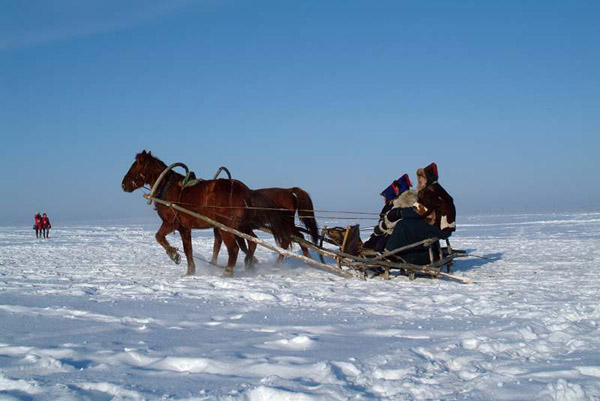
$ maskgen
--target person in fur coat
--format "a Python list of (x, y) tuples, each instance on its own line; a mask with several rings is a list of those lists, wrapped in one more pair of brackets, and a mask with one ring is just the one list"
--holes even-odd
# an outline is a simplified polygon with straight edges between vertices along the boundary
[(454, 232), (456, 228), (456, 211), (453, 199), (438, 182), (438, 171), (436, 163), (432, 163), (426, 167), (417, 170), (418, 186), (418, 204), (416, 208), (417, 212), (431, 225), (445, 231)]
[(446, 240), (455, 230), (456, 226), (455, 222), (456, 214), (454, 203), (452, 198), (438, 182), (437, 164), (432, 163), (428, 166), (417, 170), (418, 184), (418, 191), (416, 195), (416, 201), (409, 207), (399, 208), (387, 214), (387, 218), (396, 222), (394, 229), (386, 245), (385, 249), (389, 251), (430, 238), (435, 237)]

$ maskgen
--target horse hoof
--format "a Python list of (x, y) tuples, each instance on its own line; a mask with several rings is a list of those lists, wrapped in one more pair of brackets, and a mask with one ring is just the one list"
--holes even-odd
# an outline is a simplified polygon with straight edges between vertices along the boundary
[(258, 264), (259, 262), (259, 260), (255, 257), (253, 257), (252, 262), (252, 264)]
[(184, 277), (189, 276), (193, 276), (195, 275), (195, 271), (187, 271), (184, 275)]
[(233, 276), (233, 271), (225, 270), (224, 275), (223, 273), (223, 277), (228, 278), (232, 278)]
[(250, 258), (246, 257), (244, 261), (245, 268), (246, 270), (250, 270), (254, 268), (254, 258)]
[(166, 251), (168, 255), (174, 263), (178, 265), (181, 261), (181, 257), (177, 251), (175, 250)]

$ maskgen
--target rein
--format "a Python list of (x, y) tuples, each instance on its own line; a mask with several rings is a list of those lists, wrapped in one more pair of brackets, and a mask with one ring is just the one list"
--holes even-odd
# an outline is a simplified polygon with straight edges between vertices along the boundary
[[(159, 186), (167, 174), (176, 167), (181, 167), (187, 172), (182, 182), (184, 183), (188, 182), (192, 173), (184, 163), (176, 162), (165, 168), (151, 188), (147, 203), (151, 205), (152, 201), (150, 198), (154, 197), (161, 198), (169, 187), (172, 181), (171, 175), (166, 183), (159, 191)], [(204, 204), (200, 205), (180, 202), (183, 191), (186, 188), (183, 185), (178, 201), (178, 205), (222, 209), (237, 209), (260, 210), (265, 210), (285, 212), (292, 212), (288, 209), (280, 208), (256, 207), (247, 205), (241, 206), (221, 206)], [(325, 210), (297, 209), (300, 218), (309, 218), (316, 219), (316, 216), (308, 216), (300, 215), (301, 212), (324, 213), (335, 213), (359, 215), (370, 216), (379, 216), (379, 213), (358, 212), (348, 211)], [(357, 217), (335, 216), (319, 216), (319, 218), (335, 219), (340, 220), (373, 220), (373, 217)], [(221, 172), (225, 171), (230, 181), (232, 180), (230, 171), (226, 167), (221, 166), (212, 178), (216, 179)], [(233, 189), (233, 185), (230, 188), (230, 205)], [(222, 217), (233, 219), (234, 217), (227, 216), (216, 213)], [(157, 190), (160, 193), (156, 194)]]
[[(251, 206), (221, 206), (209, 205), (205, 204), (201, 205), (186, 203), (180, 203), (180, 205), (194, 206), (199, 207), (217, 208), (226, 209), (244, 209), (265, 210), (287, 212), (291, 212), (291, 209), (281, 208), (255, 207)], [(332, 213), (353, 214), (357, 215), (378, 216), (379, 218), (379, 213), (360, 212), (348, 211), (323, 210), (313, 209), (296, 209), (296, 211), (301, 212), (326, 213)], [(303, 215), (298, 217), (307, 218), (314, 218), (311, 216), (305, 216)], [(350, 219), (350, 217), (338, 217), (341, 219)], [(322, 216), (329, 218), (336, 218), (333, 216)], [(361, 218), (371, 220), (374, 218)]]

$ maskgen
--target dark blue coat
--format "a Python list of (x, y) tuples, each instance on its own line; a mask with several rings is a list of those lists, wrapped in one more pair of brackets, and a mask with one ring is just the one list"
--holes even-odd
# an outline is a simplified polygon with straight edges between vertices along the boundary
[(413, 208), (394, 209), (394, 212), (401, 216), (401, 220), (397, 222), (393, 232), (386, 245), (386, 250), (393, 250), (411, 244), (430, 238), (435, 237), (442, 239), (447, 239), (452, 233), (448, 231), (443, 231), (434, 226), (428, 224), (422, 218)]

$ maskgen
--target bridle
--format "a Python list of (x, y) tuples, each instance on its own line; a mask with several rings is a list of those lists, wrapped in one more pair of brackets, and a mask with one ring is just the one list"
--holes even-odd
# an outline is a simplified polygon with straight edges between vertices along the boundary
[[(133, 184), (134, 188), (133, 190), (136, 190), (143, 187), (146, 183), (148, 183), (146, 179), (147, 178), (144, 172), (147, 168), (151, 160), (147, 160), (144, 165), (140, 168), (141, 172), (134, 178), (130, 178), (129, 181)], [(140, 163), (137, 160), (136, 163)], [(139, 182), (141, 179), (141, 183)]]

